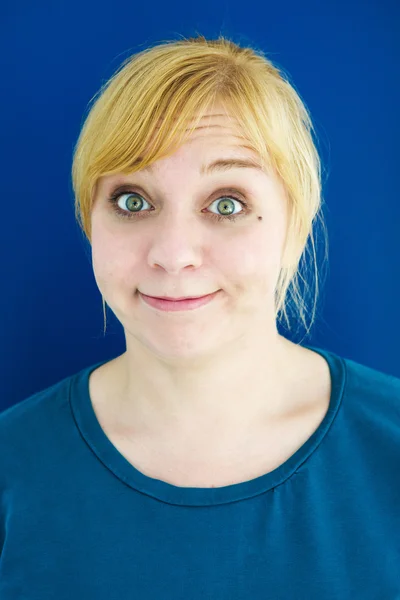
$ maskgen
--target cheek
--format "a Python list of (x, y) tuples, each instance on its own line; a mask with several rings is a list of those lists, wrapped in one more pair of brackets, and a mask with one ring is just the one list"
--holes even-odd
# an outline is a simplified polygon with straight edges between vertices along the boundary
[[(240, 290), (248, 292), (251, 288), (268, 290), (272, 289), (279, 274), (283, 236), (283, 224), (278, 224), (279, 216), (275, 215), (265, 216), (256, 222), (258, 226), (253, 228), (244, 234), (234, 235), (222, 242), (214, 240), (207, 256), (204, 256), (204, 263), (213, 271), (220, 272), (224, 278)], [(105, 222), (93, 220), (92, 225), (92, 262), (95, 279), (101, 293), (105, 296), (110, 297), (114, 290), (132, 286), (136, 274), (143, 272), (143, 262), (146, 258), (140, 250), (141, 244), (137, 247), (131, 236), (123, 237), (120, 230), (118, 235)], [(274, 227), (268, 227), (268, 221), (275, 223)]]
[(129, 257), (133, 255), (132, 246), (124, 242), (124, 238), (120, 236), (116, 236), (104, 226), (98, 225), (92, 228), (92, 263), (94, 275), (98, 286), (103, 295), (111, 288), (120, 282), (126, 281), (128, 271), (132, 272), (132, 261)]
[(261, 283), (261, 279), (269, 279), (274, 276), (277, 271), (279, 271), (282, 247), (282, 241), (279, 228), (270, 231), (265, 228), (260, 228), (259, 232), (254, 231), (245, 237), (241, 237), (224, 246), (218, 254), (214, 256), (216, 263), (223, 264), (223, 270), (232, 274), (232, 280), (236, 276), (238, 280), (252, 280), (257, 279)]

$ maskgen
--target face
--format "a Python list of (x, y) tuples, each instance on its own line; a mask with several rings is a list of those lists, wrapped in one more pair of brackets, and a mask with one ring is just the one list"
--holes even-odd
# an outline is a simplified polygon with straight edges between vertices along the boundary
[[(143, 351), (161, 357), (179, 360), (219, 351), (240, 338), (244, 344), (249, 335), (267, 336), (276, 333), (274, 290), (279, 275), (287, 223), (287, 201), (284, 189), (277, 177), (255, 168), (238, 167), (201, 173), (202, 167), (218, 159), (250, 159), (257, 161), (257, 156), (251, 149), (242, 147), (247, 143), (241, 132), (222, 107), (215, 107), (203, 118), (191, 138), (172, 155), (153, 164), (150, 170), (137, 171), (129, 175), (118, 174), (101, 178), (98, 182), (92, 212), (92, 256), (94, 275), (100, 292), (124, 328), (128, 350)], [(218, 290), (218, 294), (207, 304), (192, 310), (161, 311), (146, 304), (140, 294), (174, 297), (207, 295)], [(118, 197), (113, 205), (108, 199), (117, 191)]]

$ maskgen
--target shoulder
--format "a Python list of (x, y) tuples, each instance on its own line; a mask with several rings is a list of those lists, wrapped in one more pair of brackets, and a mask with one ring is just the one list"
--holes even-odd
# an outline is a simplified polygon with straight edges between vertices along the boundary
[(35, 393), (0, 413), (0, 472), (8, 471), (7, 464), (12, 472), (21, 468), (22, 464), (28, 464), (44, 452), (48, 452), (48, 442), (62, 427), (70, 412), (69, 394), (71, 382), (76, 374), (67, 377), (50, 386)]
[(31, 419), (32, 416), (37, 416), (41, 411), (45, 411), (48, 406), (49, 408), (56, 398), (64, 398), (69, 388), (69, 383), (73, 376), (70, 376), (46, 388), (37, 392), (17, 403), (9, 407), (0, 413), (0, 434), (1, 438), (11, 428), (17, 427), (24, 423), (28, 424), (30, 421), (34, 424), (36, 420)]
[(371, 399), (375, 402), (380, 399), (393, 405), (393, 409), (400, 409), (400, 378), (365, 365), (348, 358), (343, 358), (346, 369), (346, 390), (347, 392), (365, 399)]
[(400, 378), (395, 376), (367, 366), (347, 358), (343, 358), (345, 378), (343, 393), (343, 411), (353, 419), (353, 424), (360, 425), (359, 429), (363, 429), (373, 436), (374, 432), (383, 434), (400, 445)]

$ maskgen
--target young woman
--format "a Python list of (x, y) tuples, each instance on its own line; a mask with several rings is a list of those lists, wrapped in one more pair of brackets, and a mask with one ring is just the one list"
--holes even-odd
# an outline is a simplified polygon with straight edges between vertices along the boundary
[(222, 38), (214, 41), (199, 37), (161, 44), (131, 57), (101, 90), (86, 119), (76, 145), (72, 171), (78, 221), (91, 246), (94, 277), (103, 298), (123, 326), (127, 351), (110, 361), (92, 365), (0, 414), (1, 459), (0, 466), (0, 596), (2, 600), (139, 599), (171, 599), (393, 600), (400, 595), (400, 380), (324, 350), (296, 344), (277, 332), (280, 317), (289, 324), (287, 310), (291, 298), (298, 323), (306, 323), (305, 300), (300, 291), (301, 261), (322, 207), (319, 157), (312, 138), (312, 123), (305, 106), (282, 72), (260, 53)]

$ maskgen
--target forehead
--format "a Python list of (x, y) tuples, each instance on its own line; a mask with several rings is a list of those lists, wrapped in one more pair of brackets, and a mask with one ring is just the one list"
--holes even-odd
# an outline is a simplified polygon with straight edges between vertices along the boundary
[[(224, 152), (224, 156), (218, 157), (206, 162), (202, 163), (199, 168), (200, 175), (209, 175), (216, 172), (222, 172), (234, 169), (252, 169), (260, 171), (264, 171), (261, 164), (261, 161), (255, 158), (243, 156), (244, 157), (228, 156), (231, 154), (228, 150)], [(155, 168), (155, 163), (140, 169), (140, 172), (150, 174), (154, 172)]]
[[(223, 108), (218, 107), (205, 112), (192, 132), (178, 148), (166, 157), (160, 158), (145, 167), (141, 166), (146, 156), (142, 155), (129, 164), (129, 172), (124, 169), (119, 173), (100, 177), (98, 182), (101, 186), (101, 180), (111, 183), (125, 175), (136, 174), (147, 176), (152, 175), (161, 167), (166, 164), (183, 158), (187, 163), (196, 162), (195, 167), (202, 177), (231, 170), (249, 170), (274, 176), (273, 171), (265, 157), (260, 157), (242, 131), (236, 119)], [(160, 130), (160, 124), (156, 126), (156, 130)], [(189, 130), (190, 121), (185, 130)]]
[[(259, 156), (251, 142), (245, 136), (236, 118), (227, 112), (223, 106), (217, 103), (217, 108), (214, 107), (205, 112), (189, 135), (182, 144), (166, 157), (166, 160), (176, 157), (177, 158), (188, 152), (194, 143), (196, 147), (193, 152), (196, 158), (199, 152), (198, 145), (202, 150), (207, 149), (209, 160), (201, 165), (199, 170), (202, 175), (235, 167), (242, 168), (260, 168), (265, 161)], [(132, 170), (139, 170), (146, 175), (154, 172), (159, 162), (163, 162), (163, 158), (145, 167), (140, 166), (144, 161), (144, 156), (139, 156), (132, 165)], [(195, 117), (189, 121), (188, 125), (194, 120), (199, 117)], [(189, 126), (183, 131), (187, 132), (191, 129)], [(158, 124), (154, 133), (161, 128)]]

